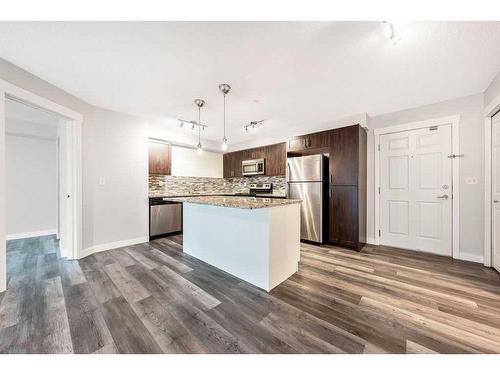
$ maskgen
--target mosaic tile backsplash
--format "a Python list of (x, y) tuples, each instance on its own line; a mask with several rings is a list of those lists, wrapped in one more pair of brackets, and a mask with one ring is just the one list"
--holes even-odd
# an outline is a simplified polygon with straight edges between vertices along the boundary
[(258, 176), (254, 177), (232, 178), (214, 178), (194, 177), (151, 175), (149, 177), (149, 191), (150, 195), (163, 195), (167, 196), (192, 195), (215, 194), (224, 194), (247, 193), (249, 189), (248, 184), (253, 183), (273, 183), (273, 194), (278, 195), (286, 195), (286, 185), (285, 176), (276, 176), (266, 177)]

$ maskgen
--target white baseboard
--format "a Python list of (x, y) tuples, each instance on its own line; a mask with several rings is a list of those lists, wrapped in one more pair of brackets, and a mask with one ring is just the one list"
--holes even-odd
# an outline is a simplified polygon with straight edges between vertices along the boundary
[(375, 238), (371, 237), (367, 237), (366, 239), (366, 243), (369, 244), (375, 245)]
[(103, 244), (93, 246), (88, 248), (82, 249), (79, 255), (79, 259), (83, 258), (95, 253), (113, 249), (142, 243), (150, 241), (148, 236), (143, 236), (145, 237), (141, 237), (125, 240), (119, 241)]
[(459, 259), (461, 260), (474, 262), (483, 264), (484, 258), (482, 255), (471, 254), (467, 253), (459, 253), (459, 256), (455, 259)]
[(11, 234), (7, 234), (6, 236), (6, 240), (13, 240), (27, 238), (37, 237), (57, 234), (57, 229), (49, 229), (51, 230), (46, 230), (30, 232)]

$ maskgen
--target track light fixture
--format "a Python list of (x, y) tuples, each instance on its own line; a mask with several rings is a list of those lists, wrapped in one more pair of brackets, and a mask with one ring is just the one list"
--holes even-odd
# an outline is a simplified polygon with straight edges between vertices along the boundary
[(186, 120), (182, 119), (178, 119), (179, 123), (180, 121), (179, 127), (181, 127), (182, 128), (185, 123), (187, 124), (191, 124), (191, 130), (194, 130), (196, 126), (197, 128), (198, 126), (198, 140), (197, 149), (199, 154), (203, 153), (202, 152), (201, 133), (201, 131), (205, 131), (205, 130), (208, 126), (204, 124), (201, 123), (201, 108), (205, 105), (205, 101), (202, 99), (195, 99), (194, 102), (198, 108), (198, 121), (191, 120), (191, 121)]
[(249, 129), (254, 129), (259, 128), (263, 126), (262, 124), (264, 120), (259, 120), (261, 121), (252, 121), (248, 124), (243, 126), (246, 133), (247, 131), (247, 134)]

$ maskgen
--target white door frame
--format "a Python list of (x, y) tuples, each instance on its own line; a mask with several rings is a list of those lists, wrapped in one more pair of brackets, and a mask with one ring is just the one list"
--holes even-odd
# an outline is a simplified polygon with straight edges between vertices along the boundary
[(8, 82), (0, 79), (0, 151), (3, 159), (0, 163), (0, 207), (0, 293), (6, 289), (6, 240), (5, 217), (5, 124), (5, 100), (9, 98), (16, 99), (39, 108), (47, 110), (57, 114), (69, 120), (74, 128), (72, 143), (73, 156), (73, 186), (72, 190), (73, 202), (73, 211), (75, 214), (73, 221), (73, 240), (72, 253), (70, 258), (77, 259), (82, 247), (82, 179), (81, 156), (81, 132), (83, 119), (83, 115), (24, 89)]
[(484, 265), (488, 267), (492, 267), (492, 213), (491, 209), (492, 189), (492, 149), (491, 145), (492, 139), (492, 119), (493, 115), (500, 110), (500, 94), (484, 109), (484, 150), (485, 150), (484, 193)]
[[(419, 129), (448, 124), (452, 125), (452, 154), (459, 155), (459, 127), (460, 115), (456, 115), (415, 122), (401, 124), (382, 128), (374, 129), (375, 174), (374, 194), (375, 206), (375, 219), (374, 217), (375, 226), (374, 241), (375, 245), (380, 245), (380, 238), (379, 234), (380, 228), (380, 196), (379, 192), (380, 180), (380, 168), (379, 164), (380, 155), (379, 148), (381, 135)], [(459, 180), (459, 162), (460, 158), (453, 158), (452, 167), (452, 258), (460, 258), (459, 253)]]

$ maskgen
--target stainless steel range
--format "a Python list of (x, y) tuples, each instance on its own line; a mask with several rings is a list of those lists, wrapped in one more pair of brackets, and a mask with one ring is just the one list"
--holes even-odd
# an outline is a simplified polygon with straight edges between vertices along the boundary
[(271, 183), (251, 183), (247, 186), (249, 186), (249, 191), (245, 193), (235, 193), (235, 195), (242, 196), (256, 196), (260, 194), (271, 194), (273, 191), (273, 184)]

